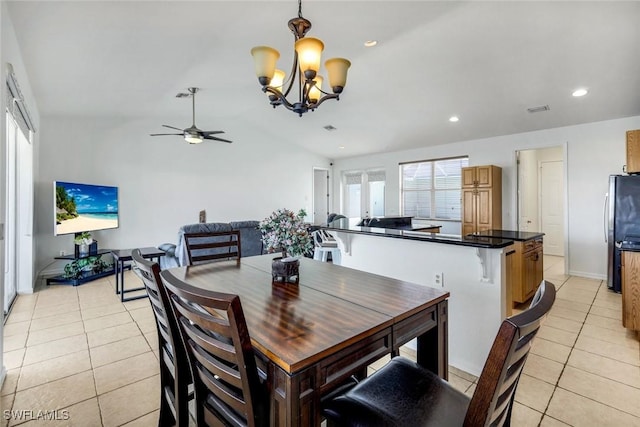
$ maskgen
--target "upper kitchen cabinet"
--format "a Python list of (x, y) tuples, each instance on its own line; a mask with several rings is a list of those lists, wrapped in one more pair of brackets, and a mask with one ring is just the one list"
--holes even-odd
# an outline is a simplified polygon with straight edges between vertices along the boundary
[(478, 166), (462, 168), (462, 235), (494, 229), (500, 229), (502, 226), (502, 205), (501, 168), (493, 165), (486, 166)]
[(462, 187), (492, 187), (494, 182), (501, 183), (501, 168), (491, 165), (486, 166), (481, 166), (467, 167), (462, 169)]
[(626, 172), (631, 174), (634, 173), (640, 173), (640, 130), (631, 130), (626, 132)]

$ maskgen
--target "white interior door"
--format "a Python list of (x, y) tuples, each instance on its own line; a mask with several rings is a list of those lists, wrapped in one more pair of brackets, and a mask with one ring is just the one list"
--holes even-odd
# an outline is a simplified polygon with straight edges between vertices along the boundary
[(5, 219), (6, 223), (5, 230), (4, 253), (4, 299), (3, 303), (4, 313), (8, 312), (9, 307), (17, 293), (16, 254), (16, 195), (16, 137), (17, 125), (8, 112), (6, 115), (6, 144), (5, 177), (6, 186), (5, 193), (6, 197), (5, 202)]
[(545, 235), (543, 240), (544, 248), (544, 253), (549, 255), (564, 256), (564, 198), (563, 161), (544, 161), (540, 163), (540, 196), (541, 230)]
[(525, 231), (536, 232), (540, 230), (538, 214), (539, 210), (538, 203), (538, 164), (536, 150), (526, 150), (518, 152), (518, 205), (518, 225), (520, 231)]
[(18, 166), (16, 176), (16, 203), (17, 207), (16, 238), (17, 256), (16, 260), (17, 272), (16, 282), (18, 293), (31, 293), (33, 289), (33, 195), (34, 188), (33, 183), (33, 147), (30, 141), (19, 128), (16, 133), (16, 161)]
[(314, 168), (313, 181), (313, 222), (315, 225), (326, 223), (327, 217), (329, 213), (329, 171), (325, 169)]

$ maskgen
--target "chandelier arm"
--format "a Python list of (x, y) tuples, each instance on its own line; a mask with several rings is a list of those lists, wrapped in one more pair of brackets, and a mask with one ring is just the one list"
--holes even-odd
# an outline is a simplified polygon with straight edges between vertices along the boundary
[(286, 108), (290, 110), (293, 110), (294, 106), (288, 101), (283, 93), (276, 89), (270, 86), (266, 86), (262, 88), (264, 91), (269, 93), (275, 95)]
[(284, 93), (285, 98), (290, 92), (296, 79), (296, 73), (298, 66), (298, 59), (297, 52), (294, 51), (294, 59), (292, 69), (289, 78), (289, 84), (285, 92)]
[(318, 102), (309, 107), (314, 109), (316, 108), (325, 101), (329, 99), (335, 99), (339, 101), (339, 94), (327, 94), (318, 100)]

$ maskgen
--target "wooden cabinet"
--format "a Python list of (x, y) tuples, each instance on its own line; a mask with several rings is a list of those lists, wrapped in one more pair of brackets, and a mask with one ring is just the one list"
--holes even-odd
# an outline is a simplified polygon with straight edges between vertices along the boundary
[(625, 328), (637, 331), (640, 331), (640, 252), (623, 251), (622, 256), (621, 268), (622, 284), (621, 288), (622, 294), (622, 321)]
[(493, 229), (500, 229), (502, 226), (502, 207), (501, 168), (491, 165), (462, 168), (462, 235), (466, 235), (471, 233)]
[(632, 130), (626, 132), (626, 173), (640, 173), (640, 130)]
[(515, 251), (512, 245), (506, 249), (505, 256), (505, 285), (506, 289), (505, 296), (505, 310), (504, 317), (510, 317), (513, 313), (513, 269), (514, 263)]
[(514, 245), (515, 252), (512, 263), (512, 293), (513, 301), (521, 303), (525, 302), (533, 296), (538, 286), (543, 279), (543, 243), (542, 239), (536, 239), (525, 241), (517, 241)]

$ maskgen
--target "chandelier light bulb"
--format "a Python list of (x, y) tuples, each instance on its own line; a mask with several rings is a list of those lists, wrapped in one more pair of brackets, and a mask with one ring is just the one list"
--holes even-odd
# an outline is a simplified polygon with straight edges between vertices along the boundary
[(321, 54), (324, 48), (324, 44), (320, 39), (308, 37), (305, 37), (295, 42), (295, 49), (297, 53), (301, 71), (302, 71), (307, 79), (313, 79), (320, 68), (321, 58)]
[(309, 92), (309, 100), (313, 103), (315, 104), (321, 98), (322, 94), (321, 90), (322, 90), (323, 77), (317, 74), (313, 81), (314, 85), (310, 87)]

